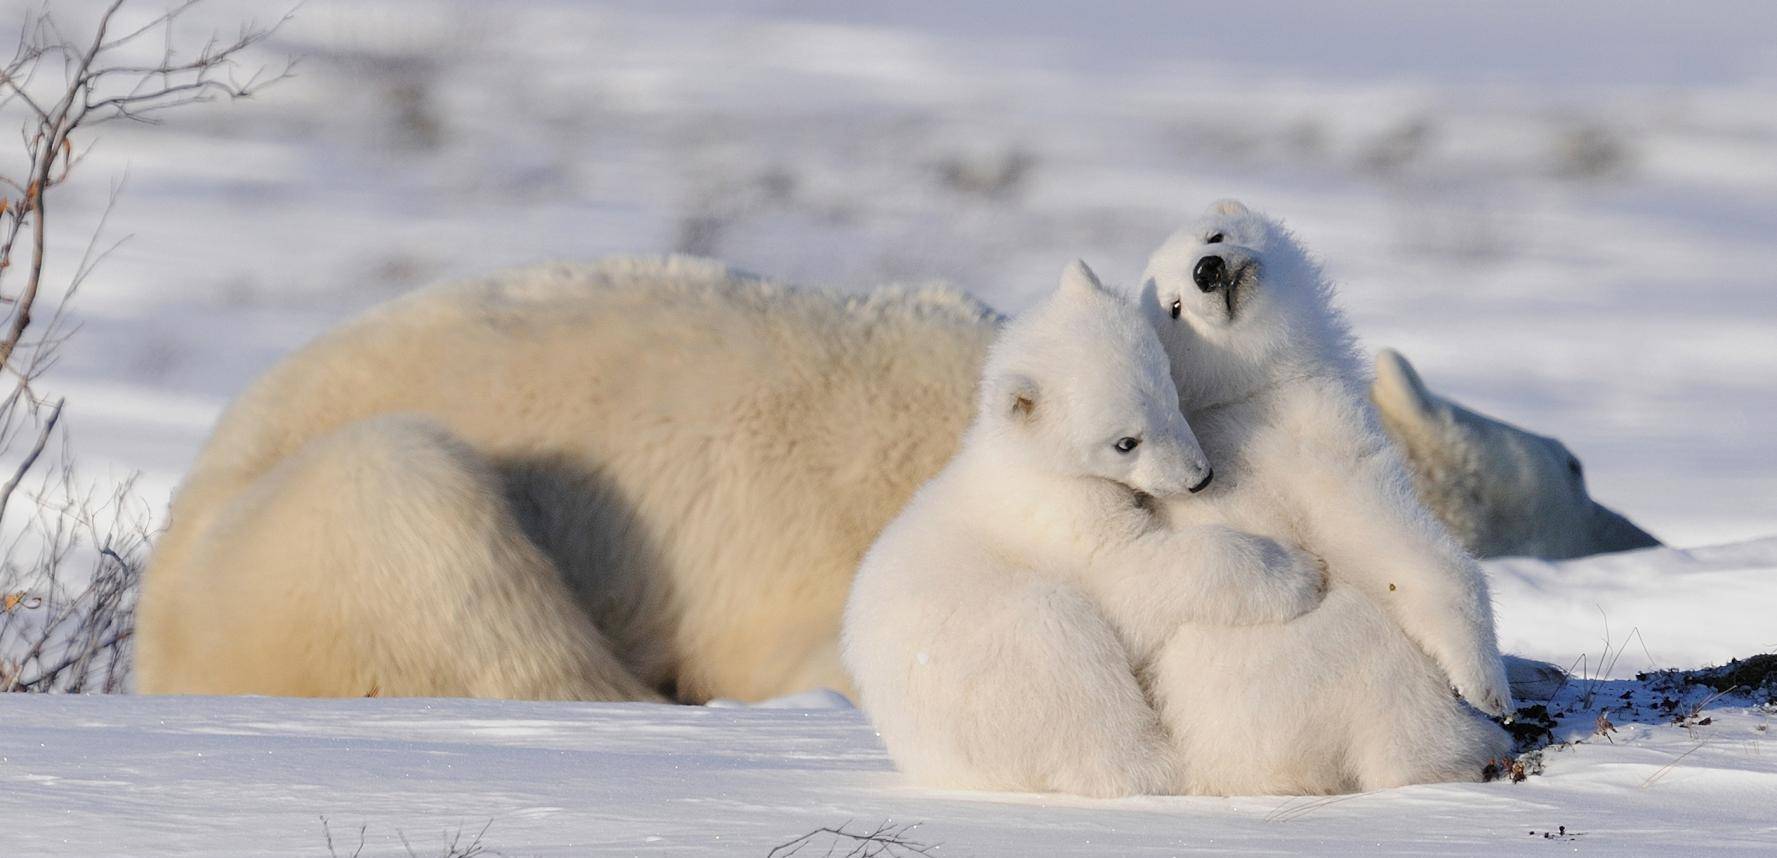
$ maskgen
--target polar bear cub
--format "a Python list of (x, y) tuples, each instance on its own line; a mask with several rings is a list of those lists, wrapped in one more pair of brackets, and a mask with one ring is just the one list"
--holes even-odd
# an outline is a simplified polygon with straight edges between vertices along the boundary
[(1222, 202), (1198, 224), (1175, 235), (1153, 257), (1144, 278), (1143, 306), (1173, 362), (1181, 400), (1220, 478), (1199, 498), (1161, 504), (1173, 527), (1212, 521), (1297, 545), (1325, 562), (1331, 584), (1324, 605), (1298, 620), (1278, 626), (1226, 630), (1179, 624), (1149, 674), (1154, 690), (1184, 761), (1182, 791), (1218, 793), (1325, 793), (1431, 781), (1477, 779), (1485, 762), (1508, 749), (1505, 734), (1451, 697), (1451, 684), (1480, 710), (1501, 715), (1512, 708), (1485, 581), (1479, 567), (1413, 496), (1406, 471), (1364, 400), (1366, 384), (1351, 337), (1317, 265), (1282, 226), (1233, 202)]
[[(1155, 649), (1164, 638), (1157, 634), (1128, 645), (1104, 617), (1115, 613), (1136, 627), (1166, 627), (1180, 621), (1226, 624), (1275, 623), (1300, 615), (1319, 602), (1323, 578), (1315, 561), (1276, 543), (1212, 526), (1170, 531), (1157, 527), (1151, 502), (1200, 492), (1211, 483), (1212, 472), (1179, 407), (1165, 352), (1136, 308), (1102, 288), (1082, 262), (1073, 264), (1054, 294), (1004, 327), (985, 361), (976, 417), (956, 455), (882, 532), (861, 563), (845, 614), (842, 651), (861, 699), (898, 766), (919, 784), (940, 787), (1062, 792), (1106, 796), (1169, 791), (1177, 779), (1170, 744), (1135, 675), (1142, 649)], [(1164, 569), (1167, 588), (1151, 588), (1154, 569)]]

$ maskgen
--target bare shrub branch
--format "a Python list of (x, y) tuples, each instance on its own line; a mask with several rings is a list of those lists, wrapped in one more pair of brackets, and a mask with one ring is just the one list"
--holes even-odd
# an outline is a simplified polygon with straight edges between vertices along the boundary
[[(320, 817), (323, 829), (326, 845), (330, 858), (341, 858), (336, 850), (328, 818), (324, 815)], [(358, 843), (354, 849), (347, 858), (359, 858), (365, 846), (367, 827), (366, 823), (358, 829)]]
[[(826, 856), (842, 854), (848, 858), (897, 858), (914, 855), (928, 856), (940, 844), (927, 844), (909, 839), (908, 835), (922, 823), (896, 824), (886, 820), (872, 828), (852, 830), (850, 821), (837, 827), (819, 828), (777, 846), (768, 853), (767, 858), (789, 858), (812, 844), (827, 843)], [(838, 852), (841, 847), (849, 847), (848, 851)]]
[[(247, 98), (291, 74), (292, 67), (239, 74), (239, 64), (290, 19), (288, 13), (266, 28), (248, 24), (229, 39), (212, 35), (195, 53), (177, 51), (176, 25), (202, 0), (185, 0), (131, 28), (119, 24), (128, 0), (111, 0), (84, 37), (70, 38), (47, 8), (27, 13), (11, 58), (0, 65), (0, 123), (18, 117), (22, 170), (0, 161), (0, 369), (13, 385), (0, 400), (0, 460), (8, 477), (0, 488), (0, 663), (0, 691), (119, 691), (127, 680), (137, 586), (152, 517), (133, 495), (134, 477), (105, 489), (80, 484), (68, 451), (63, 399), (40, 396), (34, 385), (56, 362), (58, 350), (74, 330), (66, 324), (66, 304), (120, 242), (101, 248), (100, 239), (121, 187), (117, 182), (95, 230), (67, 283), (58, 289), (45, 283), (50, 205), (92, 148), (91, 128), (121, 119), (153, 124), (162, 111), (218, 99)], [(162, 35), (157, 61), (141, 62), (149, 35)], [(37, 318), (45, 294), (56, 295), (47, 322)], [(19, 517), (17, 497), (29, 497), (30, 512)]]

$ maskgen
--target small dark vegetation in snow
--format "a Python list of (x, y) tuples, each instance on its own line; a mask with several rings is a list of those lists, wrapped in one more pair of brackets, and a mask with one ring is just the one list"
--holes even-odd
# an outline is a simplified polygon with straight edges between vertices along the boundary
[(1527, 833), (1532, 836), (1538, 836), (1547, 840), (1559, 840), (1572, 841), (1584, 836), (1582, 832), (1570, 832), (1565, 825), (1561, 825), (1552, 831), (1540, 831), (1532, 830)]
[(1596, 181), (1620, 178), (1629, 172), (1633, 159), (1628, 142), (1620, 132), (1600, 124), (1588, 122), (1573, 125), (1560, 131), (1555, 137), (1552, 155), (1554, 172), (1557, 176), (1570, 179)]
[(993, 200), (1010, 199), (1020, 194), (1027, 186), (1038, 163), (1036, 155), (1021, 147), (1013, 146), (983, 153), (956, 154), (940, 158), (934, 167), (941, 186), (957, 193)]
[[(484, 844), (484, 836), (492, 824), (491, 820), (472, 833), (462, 826), (444, 833), (444, 841), (439, 852), (417, 852), (405, 834), (397, 828), (395, 835), (410, 858), (477, 858), (481, 856), (498, 856), (502, 854), (491, 850)], [(326, 847), (329, 858), (359, 858), (366, 845), (368, 825), (360, 825), (356, 833), (356, 842), (348, 853), (344, 851), (347, 841), (343, 836), (337, 844), (328, 819), (322, 815), (321, 820)]]
[(1393, 176), (1403, 173), (1424, 161), (1437, 142), (1440, 129), (1435, 120), (1427, 116), (1412, 116), (1382, 133), (1368, 143), (1358, 157), (1358, 165), (1361, 170), (1381, 176)]
[(849, 858), (901, 858), (914, 855), (930, 856), (939, 844), (927, 844), (910, 839), (908, 835), (922, 823), (897, 824), (886, 820), (870, 828), (860, 827), (853, 829), (851, 820), (835, 828), (823, 827), (807, 833), (774, 847), (766, 858), (784, 858), (801, 853), (803, 849), (811, 847), (809, 854), (832, 855), (843, 855)]
[(790, 210), (803, 202), (799, 197), (802, 181), (787, 167), (771, 166), (756, 172), (734, 172), (724, 167), (709, 168), (695, 179), (693, 191), (678, 220), (672, 244), (675, 253), (712, 257), (722, 255), (725, 241), (735, 229), (760, 216)]
[(1689, 672), (1687, 676), (1690, 683), (1704, 685), (1721, 692), (1737, 689), (1750, 693), (1763, 691), (1768, 700), (1777, 694), (1777, 654), (1762, 654), (1743, 659), (1736, 659), (1723, 666)]
[(1665, 670), (1639, 673), (1634, 680), (1571, 679), (1549, 701), (1519, 707), (1512, 721), (1501, 725), (1515, 738), (1516, 757), (1497, 759), (1485, 769), (1486, 779), (1519, 782), (1543, 772), (1546, 754), (1564, 752), (1586, 744), (1612, 743), (1627, 725), (1671, 725), (1702, 732), (1716, 724), (1711, 712), (1726, 707), (1762, 707), (1777, 712), (1777, 654), (1761, 654), (1714, 667), (1691, 670)]

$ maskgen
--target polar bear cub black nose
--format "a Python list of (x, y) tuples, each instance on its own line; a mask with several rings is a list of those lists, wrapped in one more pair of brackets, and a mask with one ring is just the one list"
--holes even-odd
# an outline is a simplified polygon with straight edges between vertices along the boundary
[(1208, 470), (1197, 484), (1189, 487), (1188, 491), (1193, 494), (1199, 493), (1209, 486), (1213, 479), (1214, 475), (1213, 470)]
[(1206, 255), (1197, 262), (1193, 271), (1193, 279), (1200, 290), (1207, 293), (1217, 291), (1228, 284), (1228, 269), (1225, 261), (1220, 255)]

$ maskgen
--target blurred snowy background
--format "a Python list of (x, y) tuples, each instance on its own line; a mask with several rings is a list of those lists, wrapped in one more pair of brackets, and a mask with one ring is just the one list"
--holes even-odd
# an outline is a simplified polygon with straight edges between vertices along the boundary
[[(1212, 199), (1232, 195), (1286, 218), (1325, 259), (1368, 346), (1402, 349), (1439, 391), (1475, 408), (1563, 440), (1585, 460), (1592, 493), (1674, 545), (1693, 545), (1777, 534), (1777, 5), (1761, 2), (1693, 4), (1313, 2), (885, 3), (309, 0), (262, 57), (301, 56), (297, 74), (251, 102), (179, 110), (162, 126), (105, 125), (79, 177), (63, 188), (53, 250), (68, 274), (105, 206), (112, 180), (129, 174), (105, 235), (132, 238), (103, 264), (72, 307), (84, 326), (42, 387), (70, 398), (65, 422), (89, 479), (144, 471), (143, 494), (160, 509), (224, 404), (279, 356), (347, 316), (424, 283), (535, 261), (672, 250), (709, 255), (781, 279), (860, 290), (895, 280), (950, 281), (1011, 312), (1051, 287), (1066, 260), (1083, 256), (1110, 279), (1129, 286), (1153, 246)], [(215, 0), (193, 12), (187, 30), (276, 20), (282, 4)], [(88, 0), (54, 0), (68, 33), (85, 32), (101, 6)], [(0, 38), (13, 39), (30, 5), (4, 0)]]

